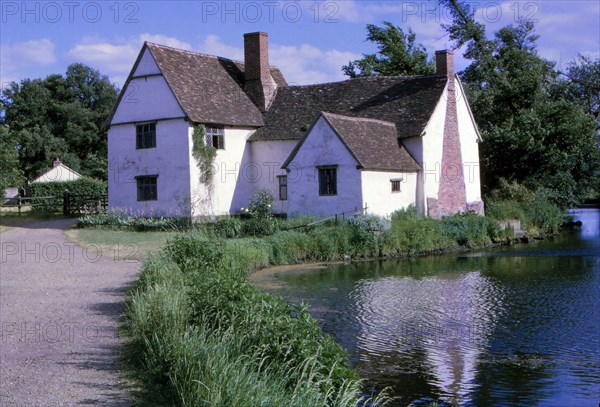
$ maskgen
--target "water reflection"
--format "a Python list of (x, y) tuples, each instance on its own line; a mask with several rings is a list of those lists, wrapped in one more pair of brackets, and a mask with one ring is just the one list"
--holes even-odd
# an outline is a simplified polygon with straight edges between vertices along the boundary
[(355, 308), (352, 313), (360, 330), (356, 338), (359, 358), (368, 364), (375, 354), (385, 359), (396, 358), (401, 355), (424, 355), (424, 360), (409, 364), (409, 370), (415, 369), (430, 374), (429, 384), (435, 386), (439, 395), (448, 402), (464, 404), (475, 387), (476, 368), (480, 356), (494, 330), (495, 322), (502, 310), (502, 292), (491, 279), (483, 276), (476, 270), (465, 274), (449, 273), (442, 276), (421, 279), (392, 277), (360, 281), (350, 295)]
[(316, 272), (282, 275), (289, 286), (279, 293), (295, 302), (306, 300), (311, 304), (311, 313), (320, 320), (321, 326), (350, 351), (352, 361), (361, 375), (377, 388), (391, 385), (401, 407), (420, 400), (440, 400), (450, 405), (553, 405), (596, 406), (600, 395), (600, 236), (598, 229), (599, 210), (584, 210), (577, 215), (584, 217), (582, 230), (564, 234), (557, 239), (467, 255), (435, 257), (392, 262), (337, 265)]

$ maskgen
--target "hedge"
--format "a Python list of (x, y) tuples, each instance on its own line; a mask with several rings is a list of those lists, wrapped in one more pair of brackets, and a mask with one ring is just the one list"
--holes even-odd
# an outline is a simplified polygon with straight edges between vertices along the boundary
[(73, 195), (83, 195), (87, 196), (94, 195), (103, 195), (107, 194), (107, 182), (92, 178), (83, 177), (74, 181), (35, 183), (31, 184), (31, 197), (43, 197), (56, 196), (56, 199), (37, 201), (32, 201), (33, 207), (37, 210), (53, 211), (57, 207), (62, 206), (62, 199), (65, 188)]

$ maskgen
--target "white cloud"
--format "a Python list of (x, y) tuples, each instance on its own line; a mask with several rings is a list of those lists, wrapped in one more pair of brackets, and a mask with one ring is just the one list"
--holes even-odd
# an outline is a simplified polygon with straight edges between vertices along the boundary
[[(350, 61), (362, 57), (358, 54), (334, 49), (330, 50), (322, 50), (312, 45), (305, 44), (290, 46), (270, 43), (269, 48), (269, 60), (270, 64), (279, 68), (288, 82), (292, 84), (311, 84), (345, 79), (340, 69)], [(199, 51), (205, 53), (242, 61), (244, 57), (243, 47), (237, 47), (226, 44), (216, 35), (207, 35), (199, 46)]]
[(27, 42), (9, 43), (1, 43), (0, 46), (0, 82), (3, 84), (13, 81), (18, 81), (21, 75), (19, 71), (24, 69), (50, 65), (56, 62), (55, 45), (50, 39), (44, 39), (25, 41)]
[(181, 41), (176, 38), (158, 34), (143, 33), (137, 36), (111, 41), (103, 38), (93, 37), (85, 37), (66, 53), (71, 60), (88, 64), (101, 72), (110, 76), (112, 82), (122, 85), (131, 69), (142, 46), (145, 41), (158, 43), (158, 44), (185, 49), (191, 49), (192, 47), (188, 42)]
[(53, 63), (56, 61), (55, 50), (55, 45), (50, 39), (42, 39), (38, 40), (32, 40), (24, 42), (0, 45), (2, 53), (2, 61), (10, 61), (11, 66), (18, 67), (22, 67), (40, 65), (48, 65)]
[(239, 60), (242, 61), (244, 57), (244, 51), (242, 47), (237, 47), (228, 45), (222, 42), (220, 38), (216, 35), (210, 34), (212, 35), (207, 35), (199, 46), (199, 51), (210, 55), (214, 55), (235, 60)]
[(140, 43), (146, 41), (155, 43), (171, 47), (188, 50), (192, 50), (192, 45), (184, 41), (181, 41), (176, 38), (158, 34), (152, 35), (154, 34), (144, 33), (139, 36)]

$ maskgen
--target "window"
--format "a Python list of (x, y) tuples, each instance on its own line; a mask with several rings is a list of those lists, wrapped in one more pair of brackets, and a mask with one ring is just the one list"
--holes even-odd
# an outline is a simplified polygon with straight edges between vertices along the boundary
[(138, 124), (136, 127), (136, 149), (156, 148), (156, 123), (146, 123), (144, 124)]
[(280, 175), (279, 177), (278, 175), (279, 185), (279, 200), (283, 201), (287, 200), (287, 176), (285, 175)]
[(136, 177), (137, 185), (137, 201), (150, 201), (157, 200), (157, 175), (153, 175), (151, 176), (140, 176)]
[(318, 167), (319, 173), (319, 195), (326, 196), (337, 195), (337, 178), (336, 174), (337, 170), (337, 166), (326, 166)]
[(206, 132), (206, 146), (212, 146), (217, 149), (224, 149), (224, 128), (213, 127), (205, 126)]
[(401, 192), (401, 185), (402, 179), (392, 179), (390, 180), (391, 184), (391, 192)]

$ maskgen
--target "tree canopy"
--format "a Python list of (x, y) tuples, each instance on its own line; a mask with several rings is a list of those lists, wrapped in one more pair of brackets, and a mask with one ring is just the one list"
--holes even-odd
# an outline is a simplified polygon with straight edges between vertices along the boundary
[[(454, 43), (454, 49), (463, 48), (463, 55), (470, 63), (460, 76), (466, 87), (468, 97), (483, 139), (480, 150), (484, 194), (498, 186), (501, 180), (514, 181), (536, 188), (541, 186), (551, 191), (556, 203), (563, 207), (573, 205), (577, 199), (599, 188), (598, 177), (593, 175), (600, 169), (599, 137), (600, 129), (600, 61), (581, 56), (562, 72), (556, 69), (555, 63), (538, 56), (534, 23), (525, 20), (499, 29), (490, 39), (486, 32), (486, 26), (474, 20), (474, 10), (466, 1), (444, 0), (439, 3), (448, 8), (452, 19), (451, 23), (441, 25)], [(379, 54), (369, 55), (342, 68), (348, 76), (375, 75), (402, 75), (433, 73), (433, 65), (428, 59), (426, 51), (421, 45), (416, 46), (416, 37), (409, 28), (408, 35), (400, 28), (384, 21), (383, 27), (367, 25), (367, 40), (378, 43)]]
[(7, 130), (1, 137), (18, 151), (18, 168), (27, 178), (31, 179), (50, 166), (53, 158), (58, 157), (68, 166), (84, 175), (105, 179), (107, 175), (107, 141), (103, 126), (117, 98), (117, 91), (105, 76), (85, 64), (75, 63), (68, 67), (65, 75), (54, 74), (42, 79), (24, 79), (19, 83), (13, 82), (3, 91), (0, 106), (1, 112), (0, 119)]
[(383, 28), (372, 24), (367, 25), (367, 40), (378, 44), (379, 52), (375, 54), (364, 54), (362, 59), (352, 61), (342, 68), (345, 74), (351, 77), (381, 75), (385, 76), (400, 75), (410, 75), (433, 74), (436, 66), (432, 60), (428, 60), (425, 48), (421, 45), (416, 43), (416, 35), (410, 28), (406, 33), (400, 28), (385, 20)]

